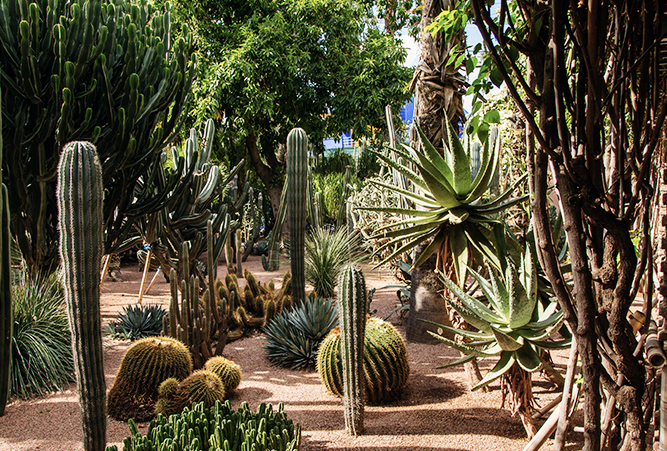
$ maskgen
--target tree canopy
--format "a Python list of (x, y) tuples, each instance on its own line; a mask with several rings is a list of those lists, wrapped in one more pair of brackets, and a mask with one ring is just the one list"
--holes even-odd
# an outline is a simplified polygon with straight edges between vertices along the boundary
[(280, 147), (290, 129), (296, 126), (304, 128), (313, 144), (351, 129), (355, 137), (369, 136), (384, 127), (384, 106), (390, 103), (397, 112), (409, 96), (405, 89), (411, 70), (402, 66), (406, 52), (394, 35), (381, 29), (369, 3), (337, 0), (316, 0), (222, 1), (202, 0), (179, 5), (173, 9), (175, 19), (189, 24), (196, 34), (200, 62), (198, 77), (193, 88), (193, 98), (190, 116), (198, 122), (210, 116), (220, 120), (223, 140), (228, 145), (243, 145), (249, 158), (269, 192), (273, 207), (277, 206), (280, 190), (284, 177), (284, 162), (278, 157)]

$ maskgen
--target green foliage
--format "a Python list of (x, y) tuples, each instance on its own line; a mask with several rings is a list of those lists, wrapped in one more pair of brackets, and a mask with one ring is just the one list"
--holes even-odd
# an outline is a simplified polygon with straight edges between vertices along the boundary
[(123, 421), (133, 418), (137, 421), (146, 421), (154, 416), (154, 406), (158, 398), (158, 390), (162, 382), (169, 378), (184, 380), (192, 371), (192, 358), (188, 349), (179, 341), (169, 337), (162, 336), (145, 338), (134, 342), (123, 357), (108, 396), (108, 412), (111, 417)]
[[(533, 372), (550, 365), (540, 355), (542, 350), (562, 348), (570, 345), (571, 339), (556, 341), (550, 340), (560, 329), (564, 322), (563, 311), (557, 311), (557, 303), (553, 300), (545, 306), (539, 301), (537, 269), (529, 245), (521, 257), (519, 270), (512, 263), (508, 264), (504, 274), (498, 274), (492, 267), (487, 267), (491, 281), (487, 280), (474, 271), (469, 270), (479, 284), (486, 302), (482, 302), (466, 293), (448, 278), (441, 274), (444, 283), (458, 299), (460, 303), (445, 297), (445, 301), (469, 324), (478, 331), (462, 330), (425, 321), (438, 327), (437, 333), (429, 331), (429, 333), (451, 347), (465, 354), (463, 358), (442, 367), (447, 367), (467, 362), (473, 358), (499, 357), (499, 361), (473, 389), (474, 390), (485, 386), (507, 373), (516, 362), (523, 371)], [(445, 332), (453, 333), (465, 338), (469, 342), (459, 343), (441, 335)]]
[(359, 235), (355, 233), (349, 233), (346, 228), (342, 227), (332, 233), (325, 228), (312, 230), (305, 243), (305, 278), (314, 288), (316, 293), (323, 298), (332, 298), (337, 284), (340, 269), (348, 262), (358, 264), (366, 260), (366, 255), (360, 251), (361, 241)]
[(308, 299), (303, 304), (295, 306), (291, 311), (286, 311), (278, 315), (263, 328), (266, 344), (264, 348), (268, 359), (275, 365), (295, 369), (307, 369), (315, 366), (317, 353), (320, 344), (331, 330), (338, 324), (336, 306), (331, 299), (323, 299)]
[[(299, 424), (295, 425), (289, 420), (284, 412), (282, 402), (274, 412), (272, 405), (262, 403), (254, 414), (250, 409), (247, 402), (242, 402), (237, 412), (233, 410), (230, 404), (228, 400), (224, 404), (219, 402), (210, 408), (205, 408), (201, 402), (170, 418), (160, 415), (150, 423), (146, 437), (141, 436), (134, 421), (128, 421), (131, 435), (123, 440), (123, 451), (153, 451), (178, 449), (184, 451), (198, 451), (249, 450), (264, 451), (275, 450), (296, 451), (300, 448), (301, 428)], [(109, 446), (105, 451), (118, 451), (116, 446)]]
[(39, 273), (34, 275), (21, 272), (19, 278), (12, 286), (13, 310), (14, 323), (11, 370), (11, 394), (23, 399), (36, 395), (43, 395), (50, 391), (61, 390), (74, 380), (74, 368), (72, 354), (70, 333), (64, 308), (65, 301), (61, 285), (55, 274), (48, 276)]
[[(322, 193), (323, 215), (325, 223), (335, 222), (337, 214), (341, 203), (341, 199), (345, 184), (345, 177), (344, 173), (327, 173), (324, 175), (315, 173), (313, 176), (313, 191)], [(350, 184), (354, 186), (360, 186), (360, 182), (355, 175), (351, 175)]]
[[(378, 250), (401, 244), (399, 248), (383, 259), (382, 264), (426, 241), (433, 238), (414, 264), (416, 268), (438, 251), (441, 266), (449, 255), (453, 261), (457, 283), (463, 284), (466, 279), (466, 271), (473, 259), (474, 251), (489, 259), (495, 267), (501, 267), (494, 245), (490, 226), (497, 222), (495, 215), (525, 200), (527, 195), (516, 198), (510, 198), (516, 186), (521, 183), (527, 174), (517, 180), (504, 192), (490, 199), (484, 198), (499, 168), (501, 159), (500, 144), (497, 127), (491, 128), (487, 139), (481, 143), (475, 142), (464, 132), (462, 143), (448, 120), (447, 125), (447, 140), (444, 144), (444, 155), (440, 155), (419, 129), (423, 149), (417, 151), (406, 145), (393, 151), (403, 159), (402, 164), (381, 153), (376, 153), (387, 165), (395, 169), (410, 180), (424, 194), (419, 194), (377, 181), (377, 185), (391, 189), (419, 205), (421, 209), (377, 207), (363, 207), (367, 210), (404, 215), (408, 219), (382, 227), (373, 238), (390, 237), (390, 241)], [(476, 150), (480, 155), (480, 166), (474, 178), (472, 175), (470, 157)], [(416, 172), (409, 168), (408, 162), (417, 168)]]
[(216, 356), (208, 359), (203, 368), (214, 373), (219, 377), (228, 393), (237, 389), (242, 379), (242, 374), (240, 366), (234, 362), (221, 356)]
[(101, 331), (100, 298), (100, 277), (103, 252), (103, 180), (102, 169), (95, 146), (89, 142), (70, 142), (63, 149), (58, 167), (56, 199), (58, 207), (58, 225), (60, 236), (60, 255), (62, 262), (62, 275), (71, 335), (77, 387), (83, 420), (84, 450), (91, 451), (101, 449), (106, 443), (106, 390)]
[[(372, 404), (378, 404), (398, 398), (407, 383), (410, 371), (407, 354), (407, 348), (399, 332), (390, 324), (378, 318), (370, 317), (367, 322), (364, 349), (364, 361), (363, 365), (365, 377), (367, 401)], [(343, 397), (343, 374), (340, 359), (340, 332), (335, 328), (322, 344), (318, 355), (317, 368), (321, 379), (328, 392), (339, 397)]]
[(157, 210), (178, 179), (164, 192), (142, 191), (137, 183), (161, 165), (159, 154), (165, 143), (172, 141), (194, 74), (192, 35), (183, 30), (184, 39), (172, 40), (171, 13), (160, 14), (145, 3), (93, 0), (87, 3), (61, 0), (2, 1), (0, 17), (0, 59), (3, 63), (1, 82), (4, 95), (2, 111), (5, 136), (3, 165), (6, 170), (11, 210), (25, 212), (12, 220), (12, 233), (17, 238), (27, 265), (31, 269), (55, 270), (58, 262), (57, 206), (55, 198), (55, 173), (63, 146), (72, 140), (89, 141), (95, 144), (103, 167), (105, 196), (104, 207), (105, 244), (107, 252), (115, 252), (122, 248), (136, 218)]
[(124, 307), (122, 312), (118, 312), (118, 321), (112, 321), (105, 327), (105, 331), (115, 338), (130, 340), (135, 340), (146, 337), (159, 335), (162, 331), (162, 321), (166, 311), (159, 305), (129, 305)]

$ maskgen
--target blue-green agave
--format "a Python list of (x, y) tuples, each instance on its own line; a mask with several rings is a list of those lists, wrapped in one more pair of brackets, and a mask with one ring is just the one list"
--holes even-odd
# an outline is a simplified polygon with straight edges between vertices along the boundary
[[(570, 338), (557, 341), (551, 340), (564, 323), (563, 311), (557, 311), (557, 303), (553, 301), (546, 305), (539, 301), (537, 269), (529, 245), (522, 256), (518, 272), (514, 264), (507, 264), (503, 278), (493, 268), (488, 267), (490, 282), (470, 268), (470, 272), (479, 284), (487, 303), (472, 297), (441, 273), (442, 280), (460, 302), (445, 297), (446, 302), (470, 325), (479, 330), (475, 331), (462, 330), (426, 321), (438, 327), (437, 333), (428, 332), (449, 346), (463, 353), (466, 356), (440, 368), (462, 364), (475, 358), (500, 357), (499, 361), (473, 389), (478, 389), (487, 385), (508, 372), (515, 362), (524, 370), (531, 373), (549, 365), (540, 355), (542, 349), (555, 349), (569, 346), (571, 342)], [(441, 335), (445, 332), (453, 333), (470, 340), (465, 343), (459, 343)]]
[[(401, 158), (396, 161), (380, 152), (375, 152), (385, 163), (405, 176), (417, 188), (414, 192), (376, 181), (377, 185), (393, 190), (416, 204), (419, 209), (373, 207), (364, 209), (407, 216), (406, 220), (380, 228), (375, 237), (389, 236), (392, 240), (380, 249), (402, 244), (380, 264), (388, 262), (400, 254), (410, 250), (419, 244), (432, 239), (421, 255), (413, 264), (416, 268), (437, 251), (440, 258), (451, 254), (458, 282), (465, 281), (466, 270), (472, 260), (473, 247), (497, 268), (501, 267), (493, 245), (493, 235), (489, 227), (498, 221), (496, 214), (526, 199), (527, 195), (514, 198), (510, 197), (517, 186), (525, 180), (526, 174), (517, 180), (504, 192), (490, 199), (485, 198), (500, 166), (501, 156), (499, 132), (495, 126), (491, 128), (487, 139), (482, 143), (474, 141), (465, 132), (461, 141), (453, 127), (448, 123), (447, 142), (443, 142), (444, 154), (440, 154), (417, 126), (423, 149), (417, 150), (403, 144), (393, 151)], [(478, 153), (480, 157), (479, 168), (474, 176), (470, 156)]]

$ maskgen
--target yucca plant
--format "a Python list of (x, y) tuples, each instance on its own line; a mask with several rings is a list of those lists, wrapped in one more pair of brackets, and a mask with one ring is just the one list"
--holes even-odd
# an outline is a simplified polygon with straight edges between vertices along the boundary
[[(444, 368), (464, 363), (476, 358), (499, 357), (498, 362), (472, 390), (479, 389), (502, 377), (502, 384), (512, 396), (512, 410), (519, 413), (529, 438), (536, 432), (531, 413), (534, 402), (532, 391), (531, 373), (543, 369), (553, 372), (553, 368), (541, 356), (543, 350), (563, 348), (570, 345), (572, 339), (552, 340), (553, 336), (560, 330), (564, 320), (563, 311), (557, 311), (557, 304), (554, 300), (545, 306), (539, 299), (537, 270), (528, 244), (518, 267), (508, 261), (504, 275), (500, 275), (488, 265), (489, 281), (471, 269), (471, 273), (478, 283), (486, 301), (479, 300), (469, 295), (441, 272), (441, 277), (446, 286), (458, 299), (460, 303), (445, 297), (446, 302), (470, 325), (478, 330), (474, 331), (458, 329), (427, 321), (438, 327), (437, 332), (428, 332), (449, 346), (463, 353), (464, 357), (439, 368)], [(453, 333), (470, 341), (463, 343), (442, 336), (444, 332)]]
[(358, 234), (348, 233), (347, 228), (341, 227), (332, 234), (325, 228), (313, 229), (305, 242), (305, 278), (314, 288), (317, 294), (325, 299), (333, 297), (334, 289), (337, 284), (339, 270), (348, 262), (358, 264), (366, 260), (366, 256), (360, 250), (360, 240)]
[(308, 299), (303, 303), (294, 306), (292, 310), (286, 311), (277, 316), (264, 327), (266, 345), (265, 349), (267, 357), (274, 365), (286, 367), (292, 369), (306, 369), (315, 367), (317, 356), (317, 352), (321, 343), (332, 329), (338, 324), (336, 305), (333, 304), (331, 299), (319, 299)]
[(124, 307), (122, 312), (118, 312), (118, 321), (112, 321), (105, 327), (105, 331), (115, 338), (130, 340), (137, 340), (137, 339), (160, 335), (162, 331), (162, 322), (166, 311), (159, 305), (129, 305)]
[[(445, 121), (447, 125), (447, 140), (444, 144), (444, 155), (440, 155), (418, 126), (422, 149), (416, 150), (402, 143), (401, 149), (392, 149), (403, 161), (396, 161), (378, 151), (373, 152), (390, 167), (395, 169), (409, 180), (417, 190), (413, 192), (374, 179), (375, 184), (392, 190), (413, 201), (420, 208), (414, 209), (379, 207), (362, 207), (367, 210), (403, 215), (408, 219), (379, 228), (374, 238), (386, 237), (393, 238), (376, 252), (400, 244), (397, 249), (386, 257), (380, 264), (392, 261), (396, 256), (432, 239), (413, 265), (417, 268), (432, 255), (438, 253), (438, 268), (444, 268), (452, 261), (454, 269), (449, 275), (462, 285), (465, 281), (466, 270), (472, 261), (473, 249), (488, 259), (495, 267), (500, 268), (489, 226), (498, 222), (496, 214), (527, 199), (527, 195), (514, 198), (510, 197), (517, 186), (525, 180), (526, 174), (517, 180), (504, 192), (488, 199), (484, 197), (488, 192), (500, 165), (501, 158), (499, 134), (496, 127), (491, 128), (487, 139), (482, 143), (474, 141), (464, 132), (462, 142), (449, 122)], [(479, 152), (480, 158), (479, 170), (473, 178), (471, 155)]]
[(43, 395), (51, 391), (61, 390), (74, 380), (74, 370), (70, 335), (62, 287), (56, 273), (50, 276), (39, 274), (32, 275), (21, 271), (12, 288), (13, 310), (14, 322), (11, 373), (11, 394), (20, 398)]

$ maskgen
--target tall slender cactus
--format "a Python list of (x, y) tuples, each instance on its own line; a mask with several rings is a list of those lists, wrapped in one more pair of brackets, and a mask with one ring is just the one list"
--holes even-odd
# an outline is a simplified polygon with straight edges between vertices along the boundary
[(60, 251), (62, 262), (64, 287), (71, 333), (79, 402), (81, 407), (85, 451), (103, 451), (106, 444), (106, 391), (101, 333), (100, 298), (100, 273), (104, 247), (103, 242), (103, 189), (102, 170), (95, 146), (87, 142), (71, 142), (64, 147), (58, 168), (57, 197), (59, 215)]
[[(11, 296), (11, 242), (9, 208), (9, 204), (7, 188), (2, 181), (2, 155), (3, 151), (2, 128), (2, 114), (0, 114), (0, 181), (1, 185), (0, 202), (0, 416), (4, 415), (4, 411), (10, 394), (10, 379), (11, 359), (13, 316)], [(0, 112), (2, 104), (2, 96), (0, 90)]]
[(290, 257), (292, 277), (293, 303), (297, 305), (305, 301), (305, 236), (306, 214), (306, 201), (308, 166), (307, 161), (308, 138), (304, 130), (300, 128), (295, 128), (290, 131), (287, 140), (287, 200), (289, 211), (290, 241)]
[(339, 277), (339, 316), (341, 347), (341, 361), (343, 369), (343, 381), (344, 393), (343, 397), (346, 431), (351, 435), (359, 435), (363, 432), (364, 424), (365, 390), (364, 365), (364, 345), (367, 310), (367, 294), (365, 281), (362, 272), (356, 265), (348, 264), (341, 271)]

